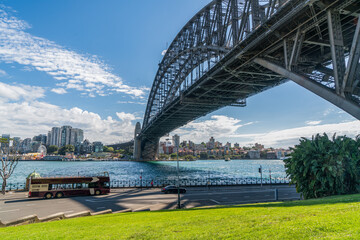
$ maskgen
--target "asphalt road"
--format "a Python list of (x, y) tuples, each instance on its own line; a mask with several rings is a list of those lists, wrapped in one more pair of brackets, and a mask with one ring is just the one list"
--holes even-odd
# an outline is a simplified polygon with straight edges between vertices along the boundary
[[(87, 210), (94, 212), (110, 209), (117, 211), (126, 209), (139, 210), (148, 209), (152, 210), (171, 209), (176, 208), (177, 194), (167, 194), (161, 193), (158, 187), (153, 189), (112, 189), (110, 194), (98, 196), (89, 196), (66, 198), (45, 200), (45, 199), (28, 199), (25, 192), (16, 192), (8, 193), (4, 196), (0, 196), (0, 221), (5, 222), (10, 221), (22, 217), (35, 214), (39, 217), (44, 217), (53, 214), (61, 212), (69, 214)], [(220, 205), (229, 205), (249, 203), (275, 201), (275, 188), (278, 188), (278, 201), (300, 199), (300, 195), (296, 192), (294, 187), (281, 185), (272, 187), (266, 186), (262, 187), (258, 186), (215, 187), (209, 189), (205, 188), (187, 188), (187, 193), (181, 195), (181, 202), (184, 207), (188, 208), (201, 206)]]

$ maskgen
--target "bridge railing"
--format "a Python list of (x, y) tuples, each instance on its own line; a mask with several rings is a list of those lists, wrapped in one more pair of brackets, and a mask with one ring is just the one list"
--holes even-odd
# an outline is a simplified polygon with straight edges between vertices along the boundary
[[(220, 186), (230, 186), (253, 185), (260, 185), (262, 180), (262, 185), (279, 184), (289, 184), (290, 180), (287, 178), (262, 178), (264, 179), (258, 178), (253, 177), (251, 178), (210, 178), (188, 179), (180, 179), (180, 186), (187, 187), (197, 187)], [(114, 180), (110, 181), (110, 188), (128, 188), (151, 187), (163, 187), (169, 185), (177, 185), (177, 179), (153, 179), (134, 180), (131, 179), (127, 180)], [(24, 181), (24, 183), (10, 183), (6, 185), (6, 190), (10, 191), (15, 190), (24, 190), (26, 185)], [(1, 189), (1, 183), (0, 186)]]

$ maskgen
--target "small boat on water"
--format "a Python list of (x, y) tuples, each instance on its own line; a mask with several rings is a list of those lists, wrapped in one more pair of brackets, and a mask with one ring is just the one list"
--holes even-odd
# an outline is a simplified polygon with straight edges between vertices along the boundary
[(230, 161), (230, 158), (226, 158), (225, 161)]

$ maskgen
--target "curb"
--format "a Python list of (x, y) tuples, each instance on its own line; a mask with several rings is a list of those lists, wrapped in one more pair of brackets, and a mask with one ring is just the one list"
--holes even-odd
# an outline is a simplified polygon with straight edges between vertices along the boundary
[(40, 222), (47, 222), (60, 220), (65, 219), (65, 216), (63, 212), (59, 212), (61, 213), (57, 213), (43, 218), (39, 218)]
[(65, 218), (68, 219), (74, 218), (78, 217), (91, 216), (91, 215), (90, 211), (83, 211), (81, 212), (75, 213), (73, 214), (65, 215)]
[(106, 210), (105, 210), (97, 212), (91, 213), (91, 216), (101, 215), (105, 214), (109, 214), (113, 213), (112, 210), (113, 209), (108, 209)]
[(38, 217), (36, 216), (38, 215), (31, 215), (29, 216), (28, 216), (12, 221), (6, 223), (6, 226), (16, 226), (28, 224), (40, 222)]
[(134, 212), (139, 212), (146, 211), (150, 211), (150, 208), (139, 208), (131, 211)]
[(121, 210), (113, 212), (113, 214), (118, 213), (125, 213), (134, 211), (131, 209), (123, 209), (125, 210)]

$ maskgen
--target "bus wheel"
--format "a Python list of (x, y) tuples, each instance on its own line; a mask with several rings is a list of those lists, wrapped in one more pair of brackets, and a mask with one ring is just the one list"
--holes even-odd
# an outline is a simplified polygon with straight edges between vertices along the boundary
[(95, 193), (95, 195), (100, 195), (101, 193), (101, 191), (100, 190), (96, 190)]
[(52, 194), (50, 193), (46, 193), (45, 196), (46, 199), (51, 199), (52, 198)]
[(57, 192), (55, 196), (57, 197), (55, 198), (61, 198), (65, 195), (61, 192)]

